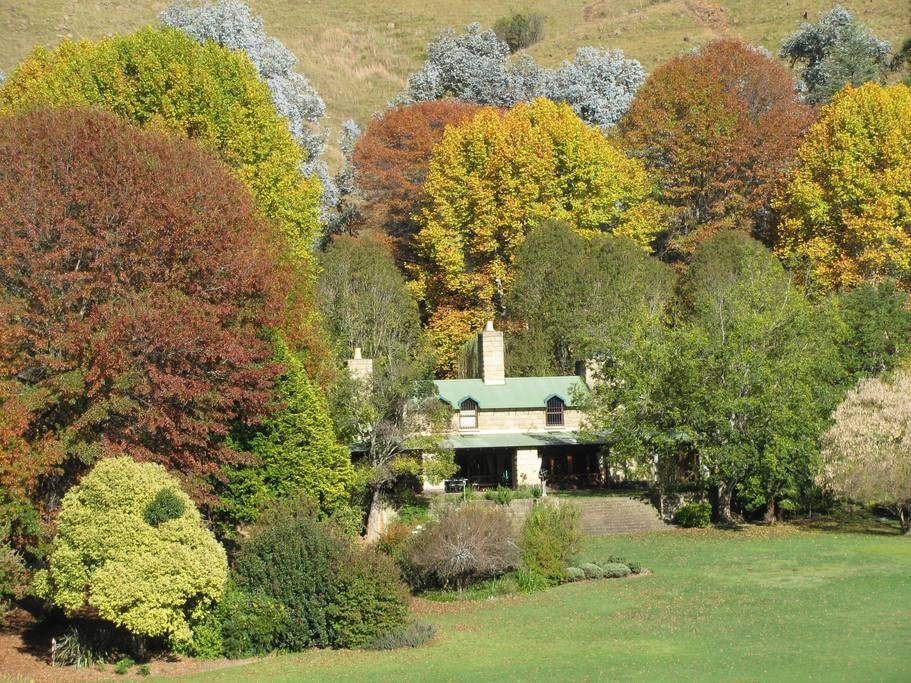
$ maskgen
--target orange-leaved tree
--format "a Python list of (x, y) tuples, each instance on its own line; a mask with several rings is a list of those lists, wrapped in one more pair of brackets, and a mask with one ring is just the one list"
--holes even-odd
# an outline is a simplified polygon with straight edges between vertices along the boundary
[(461, 125), (448, 128), (433, 153), (424, 187), (425, 197), (414, 245), (420, 261), (411, 269), (412, 283), (427, 308), (429, 335), (437, 350), (438, 370), (445, 374), (456, 373), (460, 345), (501, 309), (503, 295), (511, 280), (515, 253), (529, 229), (546, 219), (564, 220), (583, 236), (605, 233), (627, 236), (647, 250), (661, 227), (661, 209), (652, 197), (654, 189), (641, 163), (626, 156), (597, 129), (587, 125), (566, 105), (542, 99), (520, 104), (506, 112), (486, 108)]
[(675, 213), (657, 249), (669, 260), (679, 260), (692, 254), (700, 243), (721, 229), (744, 229), (767, 243), (774, 220), (769, 207), (772, 185), (789, 166), (802, 136), (814, 116), (813, 108), (800, 100), (793, 79), (786, 67), (758, 49), (733, 40), (721, 40), (675, 58), (658, 68), (645, 82), (618, 128), (627, 151), (642, 159), (660, 181), (663, 201)]
[(799, 151), (799, 165), (789, 175), (774, 204), (782, 216), (777, 241), (778, 252), (811, 289), (823, 292), (852, 286), (866, 280), (893, 278), (906, 290), (911, 291), (911, 88), (904, 85), (883, 86), (870, 82), (856, 89), (847, 87), (823, 108), (819, 121), (812, 127)]
[(477, 105), (453, 100), (438, 100), (398, 106), (371, 120), (353, 149), (353, 162), (356, 184), (365, 201), (363, 212), (368, 228), (375, 228), (392, 238), (396, 258), (400, 263), (412, 261), (411, 240), (418, 229), (416, 217), (421, 207), (423, 185), (426, 178), (433, 147), (440, 141), (447, 126), (456, 125), (473, 116), (481, 108)]

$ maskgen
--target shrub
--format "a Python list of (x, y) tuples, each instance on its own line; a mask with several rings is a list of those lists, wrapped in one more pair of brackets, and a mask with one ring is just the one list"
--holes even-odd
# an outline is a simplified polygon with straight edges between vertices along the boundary
[(288, 621), (276, 640), (276, 646), (295, 651), (313, 646), (327, 647), (332, 644), (327, 612), (332, 596), (334, 574), (345, 552), (344, 542), (325, 524), (318, 521), (318, 507), (311, 501), (303, 497), (278, 501), (265, 510), (252, 530), (251, 536), (241, 544), (235, 563), (236, 579), (239, 587), (251, 594), (265, 596), (286, 608)]
[(531, 495), (533, 499), (537, 500), (541, 498), (543, 494), (543, 488), (539, 485), (533, 485), (530, 490)]
[(551, 581), (545, 576), (533, 570), (521, 569), (514, 574), (518, 590), (524, 593), (530, 593), (547, 589), (551, 585)]
[(580, 566), (584, 573), (586, 579), (599, 579), (604, 577), (604, 570), (599, 565), (592, 563), (582, 563)]
[(581, 535), (578, 526), (580, 512), (578, 508), (566, 503), (560, 504), (536, 504), (526, 518), (523, 525), (519, 541), (524, 565), (529, 569), (537, 572), (551, 580), (558, 580), (562, 578), (568, 563), (578, 552), (581, 539)]
[(18, 600), (24, 596), (27, 588), (27, 576), (25, 566), (20, 554), (7, 543), (1, 543), (0, 548), (0, 619), (9, 607), (12, 600)]
[(517, 567), (519, 554), (513, 535), (510, 518), (502, 508), (473, 505), (463, 505), (445, 513), (424, 531), (416, 535), (408, 546), (406, 560), (421, 578), (424, 585), (440, 585), (445, 588), (453, 584), (460, 590), (470, 583), (494, 576)]
[(628, 576), (632, 573), (629, 566), (619, 563), (605, 563), (600, 566), (603, 578), (620, 578)]
[(333, 647), (349, 648), (362, 647), (374, 641), (383, 634), (399, 630), (404, 626), (408, 612), (409, 593), (393, 560), (376, 549), (351, 547), (339, 566), (335, 575), (332, 603), (328, 606), (328, 619)]
[(288, 626), (288, 615), (284, 607), (263, 594), (252, 594), (239, 588), (232, 581), (226, 588), (224, 595), (216, 608), (207, 614), (205, 619), (193, 627), (193, 636), (184, 653), (200, 659), (215, 659), (223, 656), (234, 659), (265, 654), (273, 650), (277, 641)]
[(149, 676), (151, 672), (149, 664), (144, 664), (138, 667), (137, 672), (140, 676), (144, 677)]
[(364, 649), (373, 650), (390, 650), (408, 647), (413, 648), (424, 644), (432, 640), (436, 632), (436, 628), (431, 624), (420, 621), (414, 621), (398, 629), (386, 633), (378, 637), (366, 645)]
[(678, 508), (673, 517), (673, 521), (680, 526), (687, 528), (691, 528), (695, 527), (702, 528), (708, 527), (711, 521), (711, 515), (712, 511), (711, 504), (707, 502), (695, 502), (688, 503)]
[[(101, 618), (123, 627), (138, 636), (164, 637), (173, 645), (191, 639), (190, 622), (201, 618), (208, 608), (220, 598), (227, 576), (226, 552), (203, 524), (200, 514), (176, 481), (157, 463), (137, 463), (126, 456), (102, 461), (64, 496), (57, 521), (58, 531), (48, 570), (35, 580), (38, 591), (69, 613), (90, 608)], [(155, 527), (146, 523), (143, 512), (163, 488), (184, 501), (184, 513)]]
[(498, 38), (507, 44), (512, 52), (529, 47), (543, 39), (544, 33), (544, 15), (536, 12), (524, 11), (515, 11), (510, 16), (499, 19), (494, 25), (494, 31)]
[(135, 661), (131, 658), (125, 657), (117, 661), (114, 670), (115, 674), (119, 675), (123, 675), (127, 673), (131, 667), (135, 665)]
[(577, 581), (581, 580), (585, 578), (585, 571), (579, 567), (567, 567), (565, 571), (565, 578), (570, 581)]
[(513, 490), (507, 487), (498, 486), (495, 493), (495, 502), (499, 505), (509, 505), (513, 498)]
[(143, 519), (152, 526), (157, 527), (163, 523), (180, 517), (186, 509), (186, 503), (185, 499), (179, 496), (171, 489), (160, 489), (155, 496), (148, 504), (143, 512)]
[(607, 559), (597, 562), (602, 568), (604, 568), (611, 564), (618, 564), (627, 566), (632, 574), (640, 574), (643, 570), (641, 563), (628, 561), (624, 558), (617, 556), (609, 556)]

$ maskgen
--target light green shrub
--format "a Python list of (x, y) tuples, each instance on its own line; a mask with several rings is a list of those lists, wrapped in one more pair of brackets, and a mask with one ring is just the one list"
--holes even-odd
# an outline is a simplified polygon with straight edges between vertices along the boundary
[(562, 580), (567, 564), (578, 552), (581, 539), (579, 528), (579, 508), (568, 503), (554, 504), (536, 503), (526, 518), (522, 528), (519, 543), (525, 567), (542, 575), (551, 580)]
[(585, 574), (584, 570), (579, 567), (567, 567), (565, 571), (565, 575), (567, 580), (572, 581), (577, 581), (585, 579)]
[[(191, 636), (190, 622), (201, 620), (206, 611), (220, 598), (227, 576), (226, 552), (203, 524), (199, 512), (173, 477), (157, 464), (140, 464), (125, 456), (101, 461), (64, 496), (58, 520), (58, 532), (50, 558), (49, 569), (35, 581), (40, 593), (69, 613), (91, 607), (101, 617), (140, 636), (165, 637), (173, 644), (188, 641)], [(144, 518), (145, 510), (164, 488), (186, 505), (181, 515), (152, 527)]]
[(585, 578), (590, 579), (599, 579), (604, 577), (604, 570), (599, 565), (592, 563), (584, 563), (580, 565), (580, 569), (584, 572)]
[(631, 570), (627, 565), (618, 563), (605, 563), (600, 566), (604, 578), (620, 578), (628, 576), (631, 574)]
[(711, 521), (712, 508), (710, 503), (706, 502), (693, 502), (681, 506), (675, 513), (673, 519), (674, 523), (686, 528), (703, 528), (708, 527)]

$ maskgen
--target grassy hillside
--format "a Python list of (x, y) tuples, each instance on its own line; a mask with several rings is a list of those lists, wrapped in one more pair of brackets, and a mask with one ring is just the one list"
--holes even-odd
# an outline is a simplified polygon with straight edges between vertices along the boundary
[[(429, 1), (423, 0), (248, 0), (254, 10), (263, 15), (268, 30), (283, 40), (300, 57), (300, 66), (326, 100), (334, 123), (352, 116), (361, 123), (402, 88), (408, 74), (421, 62), (425, 44), (445, 26), (461, 27), (474, 20), (488, 25), (514, 8), (525, 7), (547, 16), (545, 40), (529, 50), (538, 61), (550, 65), (570, 56), (578, 45), (617, 47), (651, 67), (674, 54), (720, 36), (738, 36), (775, 51), (783, 36), (794, 30), (806, 11), (811, 19), (831, 6), (834, 0), (725, 0), (715, 3), (704, 0), (470, 0)], [(157, 14), (169, 3), (153, 0), (0, 0), (0, 69), (8, 70), (36, 44), (53, 45), (65, 37), (80, 38), (125, 32), (156, 21)], [(841, 0), (881, 37), (897, 42), (911, 32), (911, 4), (906, 0)]]

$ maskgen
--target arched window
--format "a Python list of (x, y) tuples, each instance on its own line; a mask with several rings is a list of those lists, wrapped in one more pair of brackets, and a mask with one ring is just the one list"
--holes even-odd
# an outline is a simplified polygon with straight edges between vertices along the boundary
[(564, 416), (565, 402), (560, 398), (555, 396), (547, 400), (546, 417), (546, 426), (564, 426)]
[(469, 398), (464, 400), (460, 403), (459, 422), (459, 429), (466, 430), (477, 429), (478, 421), (478, 403), (472, 399)]

